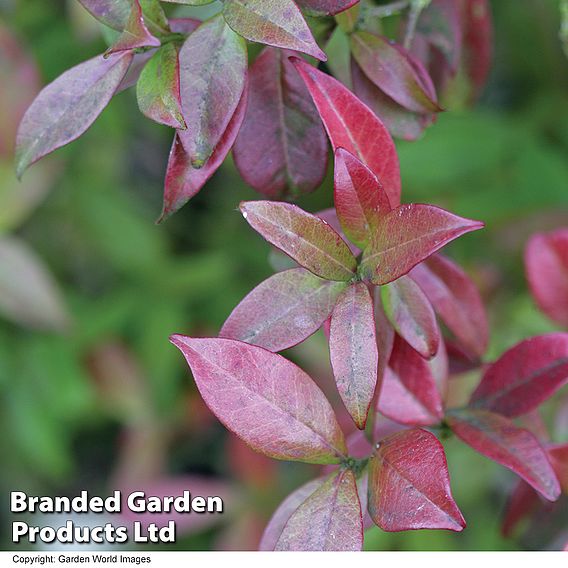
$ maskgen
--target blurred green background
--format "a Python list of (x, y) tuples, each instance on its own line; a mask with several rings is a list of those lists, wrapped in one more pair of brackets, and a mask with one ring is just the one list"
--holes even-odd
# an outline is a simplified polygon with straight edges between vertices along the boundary
[[(103, 496), (117, 487), (153, 488), (157, 481), (167, 488), (180, 481), (227, 493), (227, 511), (213, 526), (184, 526), (175, 549), (255, 549), (264, 524), (283, 497), (317, 471), (306, 464), (279, 464), (254, 455), (226, 433), (201, 403), (184, 362), (167, 338), (172, 332), (214, 336), (231, 310), (252, 287), (271, 274), (268, 245), (249, 228), (236, 211), (239, 201), (258, 197), (239, 178), (230, 159), (193, 201), (161, 227), (153, 224), (161, 209), (163, 178), (173, 132), (140, 116), (132, 90), (119, 94), (84, 137), (28, 171), (20, 186), (14, 179), (9, 148), (4, 147), (0, 160), (0, 430), (1, 548), (11, 549), (7, 493), (17, 489), (40, 495), (73, 495), (83, 489)], [(523, 273), (522, 250), (530, 233), (568, 225), (568, 64), (558, 37), (560, 18), (557, 0), (494, 0), (495, 60), (490, 83), (476, 109), (445, 112), (418, 143), (399, 143), (405, 201), (431, 202), (487, 223), (487, 230), (461, 239), (448, 250), (474, 276), (485, 297), (492, 324), (491, 359), (522, 338), (555, 328), (532, 304)], [(501, 512), (515, 480), (512, 474), (451, 439), (446, 444), (454, 495), (469, 525), (462, 534), (434, 531), (387, 534), (373, 528), (367, 535), (366, 548), (382, 550), (494, 550), (550, 547), (558, 531), (568, 526), (565, 512), (541, 533), (533, 527), (513, 540), (500, 537)], [(0, 0), (0, 27), (10, 30), (38, 67), (42, 85), (70, 67), (105, 49), (97, 23), (73, 0)], [(12, 100), (16, 108), (0, 112), (0, 131), (12, 137), (19, 106), (31, 99), (10, 75), (17, 60), (6, 56), (0, 62), (0, 101)], [(326, 388), (329, 383), (329, 362), (324, 338), (319, 334), (289, 354)], [(324, 185), (299, 203), (312, 212), (332, 205), (330, 175)], [(558, 425), (551, 430), (558, 441), (568, 436)], [(464, 378), (460, 388), (470, 389), (477, 377)], [(18, 79), (33, 88), (33, 74)]]

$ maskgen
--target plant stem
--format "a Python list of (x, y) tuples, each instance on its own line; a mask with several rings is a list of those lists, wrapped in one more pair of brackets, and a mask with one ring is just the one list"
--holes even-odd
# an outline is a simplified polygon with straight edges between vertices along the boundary
[(411, 0), (399, 0), (386, 5), (378, 6), (367, 6), (367, 13), (372, 16), (375, 16), (380, 18), (387, 17), (397, 14), (403, 11), (408, 8), (411, 4)]
[(425, 8), (430, 4), (431, 0), (411, 0), (410, 7), (410, 12), (405, 36), (403, 45), (406, 50), (410, 49), (415, 34), (416, 28), (420, 15)]

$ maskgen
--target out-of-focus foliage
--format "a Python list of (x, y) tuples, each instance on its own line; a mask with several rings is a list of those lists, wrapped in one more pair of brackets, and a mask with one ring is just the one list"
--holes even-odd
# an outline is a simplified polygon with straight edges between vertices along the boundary
[[(227, 434), (203, 406), (174, 347), (166, 341), (172, 330), (190, 335), (214, 335), (241, 297), (270, 274), (269, 250), (235, 211), (239, 201), (256, 196), (239, 178), (230, 159), (190, 204), (160, 227), (153, 223), (161, 211), (163, 179), (170, 142), (169, 130), (140, 118), (133, 90), (119, 94), (83, 138), (30, 170), (20, 186), (13, 176), (11, 138), (15, 131), (14, 121), (38, 89), (70, 67), (106, 49), (97, 23), (73, 0), (0, 0), (0, 47), (28, 54), (20, 66), (18, 56), (0, 57), (0, 251), (19, 250), (46, 278), (43, 304), (30, 312), (6, 310), (0, 297), (0, 414), (1, 490), (25, 489), (36, 494), (71, 494), (82, 489), (103, 494), (111, 489), (195, 475), (228, 491), (239, 487), (219, 525), (178, 538), (179, 549), (256, 548), (262, 529), (282, 498), (315, 474), (314, 465), (274, 463), (257, 456)], [(560, 13), (557, 0), (520, 0), (516, 2), (494, 1), (496, 56), (490, 84), (475, 110), (449, 108), (418, 142), (399, 143), (405, 202), (427, 201), (488, 223), (481, 238), (452, 245), (450, 251), (475, 277), (484, 294), (492, 321), (491, 360), (525, 337), (558, 329), (536, 309), (524, 277), (522, 251), (530, 234), (568, 225), (568, 64), (559, 41)], [(464, 533), (422, 531), (393, 534), (370, 529), (364, 546), (370, 549), (500, 549), (549, 547), (550, 532), (532, 530), (530, 538), (503, 539), (498, 512), (513, 484), (513, 475), (452, 439), (446, 444), (453, 494), (469, 524)], [(332, 380), (325, 339), (319, 334), (289, 354), (311, 374), (329, 396)], [(305, 209), (316, 212), (333, 204), (330, 170), (322, 188), (299, 202)], [(466, 399), (477, 379), (465, 377), (453, 397)], [(192, 17), (213, 9), (167, 6), (169, 11)], [(8, 284), (25, 299), (31, 281), (24, 277)], [(5, 260), (0, 265), (0, 293), (5, 294)], [(553, 521), (567, 527), (566, 508)], [(567, 432), (549, 423), (559, 442)], [(555, 399), (546, 405), (545, 412), (559, 406)], [(2, 534), (2, 544), (8, 547), (9, 535)]]

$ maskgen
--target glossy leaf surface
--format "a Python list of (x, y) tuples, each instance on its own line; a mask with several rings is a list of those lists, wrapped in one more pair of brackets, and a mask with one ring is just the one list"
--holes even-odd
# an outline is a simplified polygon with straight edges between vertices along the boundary
[(349, 239), (361, 248), (365, 247), (378, 227), (379, 219), (392, 209), (388, 197), (376, 176), (357, 158), (342, 148), (338, 148), (335, 153), (334, 180), (334, 201), (338, 217), (342, 227)]
[(481, 297), (475, 285), (463, 270), (449, 259), (437, 253), (414, 268), (409, 274), (424, 292), (434, 307), (439, 316), (463, 347), (477, 357), (481, 357), (486, 351), (489, 339), (488, 321)]
[(560, 489), (558, 480), (552, 468), (546, 452), (532, 433), (516, 426), (506, 417), (484, 410), (478, 410), (450, 411), (446, 418), (453, 432), (464, 442), (480, 453), (513, 471), (549, 500), (554, 501), (560, 496)]
[(451, 241), (466, 233), (482, 228), (483, 224), (477, 221), (462, 218), (435, 206), (419, 204), (401, 205), (387, 214), (381, 221), (374, 239), (364, 253), (361, 268), (362, 275), (376, 285), (386, 284), (406, 274), (415, 266)]
[(263, 43), (268, 45), (302, 52), (321, 60), (326, 60), (326, 56), (318, 46), (301, 12), (293, 0), (226, 0), (224, 4), (223, 13), (225, 19), (230, 27), (241, 36), (251, 41)]
[(202, 397), (211, 410), (227, 428), (240, 437), (255, 450), (274, 458), (317, 463), (338, 463), (345, 452), (344, 438), (331, 407), (324, 395), (308, 375), (295, 365), (282, 357), (259, 347), (227, 339), (197, 339), (176, 335), (170, 339), (184, 355), (190, 367)]
[(368, 507), (372, 520), (384, 531), (396, 531), (422, 529), (447, 529), (460, 532), (465, 526), (465, 521), (451, 494), (449, 475), (443, 447), (433, 434), (421, 429), (400, 431), (382, 440), (369, 466), (369, 484)]
[(108, 104), (126, 73), (133, 57), (132, 53), (122, 53), (105, 58), (99, 56), (71, 68), (42, 90), (26, 112), (19, 126), (16, 145), (16, 159), (17, 173), (20, 177), (27, 167), (46, 155), (76, 139), (88, 129)]
[(288, 348), (301, 342), (318, 330), (331, 313), (339, 296), (347, 284), (321, 279), (301, 267), (278, 273), (264, 281), (247, 295), (229, 316), (220, 332), (220, 337), (238, 340), (263, 347), (270, 351), (277, 352)]
[(345, 242), (328, 224), (319, 218), (304, 211), (295, 205), (266, 201), (243, 202), (240, 207), (242, 213), (247, 222), (269, 242), (282, 250), (301, 265), (320, 277), (332, 280), (347, 281), (354, 277), (354, 272), (356, 268), (356, 260)]
[(563, 326), (568, 327), (568, 229), (560, 229), (547, 234), (536, 234), (530, 239), (525, 252), (525, 263), (528, 281), (533, 295), (539, 308), (552, 320)]
[(472, 396), (470, 404), (511, 417), (516, 417), (532, 411), (551, 396), (559, 388), (568, 382), (568, 333), (553, 333), (527, 339), (507, 351), (492, 365), (486, 370), (480, 383)]
[(179, 54), (180, 74), (180, 88), (182, 111), (187, 127), (187, 134), (184, 140), (184, 146), (193, 166), (197, 168), (203, 167), (221, 141), (241, 99), (246, 84), (247, 64), (246, 43), (226, 25), (222, 17), (218, 15), (202, 24), (185, 42)]
[(392, 139), (387, 129), (371, 110), (337, 80), (316, 69), (304, 61), (294, 57), (294, 62), (305, 82), (316, 105), (334, 149), (343, 148), (359, 158), (378, 177), (388, 195), (392, 206), (397, 206), (400, 202), (401, 183), (398, 156)]
[(395, 329), (404, 340), (424, 358), (431, 359), (438, 351), (440, 340), (440, 333), (434, 311), (428, 299), (417, 284), (409, 276), (404, 276), (380, 288), (386, 314)]
[(362, 549), (363, 541), (363, 526), (361, 508), (357, 491), (356, 481), (352, 471), (348, 469), (334, 474), (308, 497), (289, 518), (275, 546), (275, 550), (302, 551), (358, 551)]
[(313, 102), (304, 83), (289, 60), (290, 52), (267, 47), (249, 69), (249, 101), (246, 116), (233, 152), (236, 165), (243, 179), (257, 191), (271, 198), (292, 197), (313, 191), (321, 184), (326, 172), (328, 151), (326, 135)]
[(377, 382), (378, 364), (378, 354), (374, 315), (373, 300), (366, 285), (360, 282), (349, 286), (342, 292), (332, 313), (329, 340), (331, 362), (338, 390), (343, 401), (358, 428), (364, 429)]

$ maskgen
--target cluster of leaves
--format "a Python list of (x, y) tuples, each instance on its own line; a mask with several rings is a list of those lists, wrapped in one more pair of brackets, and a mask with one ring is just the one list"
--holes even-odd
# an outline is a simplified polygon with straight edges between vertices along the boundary
[[(378, 115), (394, 135), (415, 140), (441, 109), (437, 99), (463, 78), (470, 86), (467, 97), (474, 96), (486, 79), (490, 52), (490, 17), (486, 0), (399, 2), (393, 8), (355, 0), (282, 0), (278, 2), (225, 0), (220, 13), (204, 22), (189, 18), (168, 18), (159, 0), (80, 0), (81, 4), (106, 27), (106, 34), (113, 40), (107, 52), (69, 70), (42, 91), (23, 118), (17, 139), (17, 170), (19, 177), (30, 164), (84, 134), (115, 94), (136, 84), (138, 106), (146, 117), (176, 129), (166, 175), (162, 220), (177, 210), (201, 189), (233, 148), (235, 162), (243, 178), (258, 191), (271, 198), (292, 197), (314, 190), (321, 184), (328, 164), (325, 134), (307, 90), (289, 60), (290, 50), (326, 61), (301, 10), (311, 16), (320, 16), (322, 24), (313, 25), (330, 55), (329, 67)], [(386, 37), (382, 19), (402, 12), (395, 37), (404, 35), (406, 48)], [(268, 45), (249, 68), (246, 40)], [(183, 0), (174, 3), (195, 6), (211, 3), (200, 0)], [(352, 53), (352, 62), (339, 63)]]

